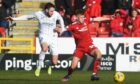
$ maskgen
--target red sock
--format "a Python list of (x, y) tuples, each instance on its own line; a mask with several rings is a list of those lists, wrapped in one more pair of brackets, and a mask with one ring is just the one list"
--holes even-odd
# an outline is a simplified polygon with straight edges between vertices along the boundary
[(93, 63), (93, 73), (95, 73), (96, 74), (99, 69), (100, 65), (100, 60), (95, 60)]

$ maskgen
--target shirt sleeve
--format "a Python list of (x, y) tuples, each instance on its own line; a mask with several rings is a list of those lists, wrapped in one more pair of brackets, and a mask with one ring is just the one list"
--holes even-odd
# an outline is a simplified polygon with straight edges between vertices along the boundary
[(37, 18), (37, 16), (38, 12), (33, 12), (33, 13), (28, 15), (24, 15), (17, 17), (13, 18), (13, 20), (28, 20), (32, 19)]
[(32, 19), (36, 17), (35, 15), (25, 15), (21, 16), (13, 18), (13, 20), (27, 20)]
[(60, 22), (60, 24), (63, 32), (65, 30), (64, 27), (64, 21), (62, 17), (58, 12), (57, 14), (57, 18)]

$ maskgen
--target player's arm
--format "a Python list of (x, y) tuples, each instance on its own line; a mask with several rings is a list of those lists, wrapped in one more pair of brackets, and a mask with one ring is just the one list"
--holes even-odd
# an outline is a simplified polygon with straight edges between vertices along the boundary
[(58, 23), (58, 26), (57, 24), (55, 30), (56, 32), (61, 31), (60, 35), (61, 37), (61, 33), (62, 34), (66, 31), (72, 31), (73, 29), (72, 25), (71, 24), (67, 26), (63, 29), (63, 30), (62, 32), (61, 27)]
[(36, 17), (35, 15), (21, 15), (23, 16), (15, 17), (8, 17), (9, 20), (27, 20), (32, 19)]
[(56, 25), (56, 27), (55, 31), (60, 33), (61, 35), (62, 33), (65, 29), (64, 21), (62, 17), (58, 12), (57, 14), (57, 19), (59, 22), (60, 23)]
[(56, 28), (54, 30), (55, 32), (59, 32), (60, 36), (63, 32), (68, 31), (67, 27), (63, 29), (62, 29), (60, 24), (56, 24)]
[(102, 17), (98, 17), (94, 18), (90, 18), (90, 21), (98, 21), (98, 22), (102, 21), (106, 21), (110, 20), (110, 18)]

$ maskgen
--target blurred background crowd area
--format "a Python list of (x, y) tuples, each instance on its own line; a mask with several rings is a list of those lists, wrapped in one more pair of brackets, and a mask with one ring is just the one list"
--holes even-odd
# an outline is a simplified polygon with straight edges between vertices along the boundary
[[(27, 21), (9, 21), (7, 20), (9, 16), (15, 17), (18, 16), (26, 14), (31, 14), (36, 11), (41, 10), (42, 10), (44, 4), (48, 2), (50, 2), (54, 3), (56, 7), (56, 11), (58, 11), (64, 19), (65, 25), (66, 26), (76, 21), (75, 11), (78, 9), (83, 9), (85, 12), (85, 18), (91, 22), (88, 25), (89, 30), (92, 37), (140, 37), (140, 15), (139, 17), (140, 9), (140, 0), (0, 0), (0, 36), (3, 37), (18, 37), (23, 35), (24, 34), (29, 36), (30, 35), (36, 33), (37, 29), (37, 23), (35, 20)], [(64, 34), (60, 37), (72, 37), (72, 36), (71, 32), (67, 31), (63, 33)], [(93, 19), (95, 19), (99, 17), (103, 19), (104, 18), (108, 18), (105, 20), (95, 20)], [(94, 21), (90, 21), (91, 18), (94, 20)]]

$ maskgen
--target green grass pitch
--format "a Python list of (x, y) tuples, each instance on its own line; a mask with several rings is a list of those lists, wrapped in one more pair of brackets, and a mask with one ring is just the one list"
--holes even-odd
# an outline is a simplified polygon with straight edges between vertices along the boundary
[[(71, 79), (67, 82), (61, 82), (61, 78), (66, 74), (66, 71), (53, 71), (52, 75), (48, 75), (47, 72), (48, 71), (42, 70), (41, 73), (40, 77), (35, 77), (34, 75), (34, 71), (21, 71), (15, 70), (13, 71), (0, 71), (0, 84), (117, 84), (119, 83), (114, 82), (113, 78), (114, 72), (112, 71), (101, 71), (99, 72), (100, 80), (98, 81), (90, 81), (91, 72), (89, 71), (75, 71), (73, 74)], [(127, 72), (126, 74), (125, 72), (125, 77), (126, 77), (124, 82), (120, 84), (140, 84), (140, 73), (138, 72)]]

